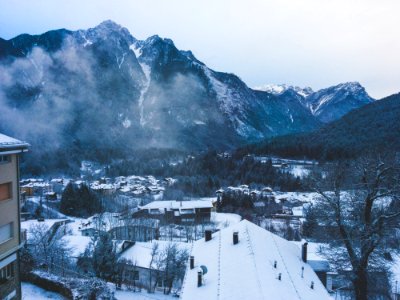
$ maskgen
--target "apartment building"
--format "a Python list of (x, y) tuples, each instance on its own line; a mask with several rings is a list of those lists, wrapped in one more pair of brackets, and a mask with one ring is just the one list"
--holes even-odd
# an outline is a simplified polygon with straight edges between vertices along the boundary
[(0, 134), (0, 300), (21, 299), (21, 288), (19, 276), (19, 256), (18, 251), (23, 243), (23, 238), (21, 238), (20, 225), (20, 206), (19, 183), (19, 155), (23, 152), (27, 151), (28, 144), (2, 134)]

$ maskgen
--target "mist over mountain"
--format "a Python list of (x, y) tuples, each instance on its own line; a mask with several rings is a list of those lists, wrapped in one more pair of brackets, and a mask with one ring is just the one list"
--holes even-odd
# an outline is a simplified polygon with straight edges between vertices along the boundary
[(63, 29), (51, 31), (37, 36), (23, 34), (9, 40), (0, 39), (0, 130), (32, 143), (31, 154), (26, 158), (33, 169), (44, 170), (49, 167), (67, 168), (83, 159), (94, 159), (106, 161), (114, 157), (127, 157), (132, 149), (151, 148), (164, 148), (189, 150), (226, 149), (276, 136), (316, 129), (324, 122), (337, 118), (349, 110), (372, 101), (362, 88), (346, 90), (334, 88), (316, 92), (292, 89), (286, 89), (280, 93), (269, 91), (258, 91), (251, 89), (236, 75), (213, 71), (188, 51), (177, 50), (172, 40), (153, 36), (143, 41), (135, 39), (128, 30), (111, 21), (105, 21), (96, 27), (86, 30), (71, 31)]

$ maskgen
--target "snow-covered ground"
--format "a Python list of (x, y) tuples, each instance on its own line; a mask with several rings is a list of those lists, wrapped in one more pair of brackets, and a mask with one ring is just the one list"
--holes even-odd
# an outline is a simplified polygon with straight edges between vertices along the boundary
[(211, 222), (215, 223), (217, 228), (220, 229), (222, 229), (232, 225), (236, 224), (241, 221), (241, 216), (237, 214), (229, 213), (219, 213), (213, 212), (211, 215)]
[[(62, 300), (66, 299), (66, 298), (59, 294), (45, 290), (37, 286), (30, 283), (22, 282), (22, 299), (25, 300), (36, 300), (51, 299)], [(123, 299), (125, 298), (120, 298)]]
[(191, 245), (192, 244), (181, 242), (160, 241), (154, 240), (150, 242), (136, 242), (134, 246), (130, 248), (123, 252), (123, 254), (119, 257), (121, 258), (129, 260), (137, 266), (139, 267), (148, 268), (152, 259), (151, 254), (154, 243), (158, 245), (160, 253), (164, 252), (171, 243), (175, 244), (180, 250), (189, 250)]
[[(43, 210), (51, 213), (58, 218), (67, 218), (67, 216), (52, 208), (46, 205), (46, 200), (43, 199), (41, 204), (43, 208)], [(40, 205), (40, 197), (38, 196), (29, 196), (31, 197), (27, 197), (27, 201), (30, 201), (35, 203), (38, 205)]]
[(284, 199), (288, 201), (289, 202), (298, 202), (296, 201), (314, 203), (320, 196), (318, 193), (314, 192), (275, 192), (275, 197), (277, 200)]
[(115, 298), (118, 300), (133, 300), (131, 299), (138, 300), (147, 300), (151, 299), (160, 300), (168, 300), (177, 299), (170, 295), (165, 295), (162, 293), (154, 293), (150, 294), (145, 291), (140, 292), (124, 291), (116, 291), (115, 294)]
[(309, 175), (310, 171), (309, 167), (308, 167), (304, 165), (292, 165), (288, 167), (288, 172), (294, 176), (301, 178), (307, 177)]

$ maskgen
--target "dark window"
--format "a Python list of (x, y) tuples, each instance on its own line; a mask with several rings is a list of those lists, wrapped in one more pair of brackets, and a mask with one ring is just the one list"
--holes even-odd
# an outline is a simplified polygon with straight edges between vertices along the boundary
[(13, 277), (14, 277), (14, 263), (11, 263), (1, 269), (0, 270), (0, 284), (1, 282), (5, 282), (9, 279)]
[(9, 155), (0, 155), (0, 164), (5, 164), (11, 162), (11, 156)]
[(139, 280), (139, 271), (135, 270), (136, 271), (132, 271), (132, 279), (135, 280)]

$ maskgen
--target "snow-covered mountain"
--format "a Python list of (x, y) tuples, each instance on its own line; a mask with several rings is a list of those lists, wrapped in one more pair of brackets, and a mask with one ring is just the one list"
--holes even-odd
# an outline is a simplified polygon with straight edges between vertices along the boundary
[(50, 31), (40, 35), (22, 34), (10, 40), (0, 39), (0, 67), (1, 71), (0, 90), (0, 129), (29, 142), (34, 146), (46, 145), (44, 152), (51, 153), (58, 152), (60, 156), (74, 154), (77, 159), (90, 158), (94, 155), (104, 157), (129, 155), (129, 149), (148, 147), (187, 149), (229, 148), (275, 136), (304, 131), (310, 131), (320, 126), (320, 122), (313, 114), (319, 116), (326, 105), (313, 110), (321, 97), (313, 97), (312, 89), (283, 86), (281, 90), (271, 88), (266, 91), (257, 91), (250, 88), (236, 75), (216, 71), (209, 68), (195, 57), (192, 52), (177, 49), (172, 40), (153, 36), (145, 40), (138, 40), (125, 28), (111, 21), (106, 21), (92, 29), (71, 31), (65, 29)]
[(293, 86), (284, 84), (268, 84), (260, 86), (254, 87), (255, 90), (263, 91), (276, 95), (280, 95), (286, 91), (291, 90), (295, 92), (304, 97), (306, 97), (313, 93), (313, 90), (309, 87), (302, 88), (297, 86)]
[(303, 88), (282, 84), (277, 85), (273, 84), (269, 84), (257, 87), (255, 89), (267, 92), (279, 96), (291, 90), (293, 97), (298, 99), (304, 107), (305, 107), (316, 117), (322, 122), (327, 123), (338, 119), (352, 110), (358, 108), (374, 101), (374, 99), (370, 97), (362, 86), (357, 82), (348, 82), (320, 90), (315, 92), (309, 87)]
[(370, 97), (362, 86), (357, 82), (348, 82), (324, 89), (318, 91), (310, 95), (306, 99), (305, 104), (320, 121), (327, 123), (338, 119), (350, 111), (365, 105), (374, 101), (374, 99)]

